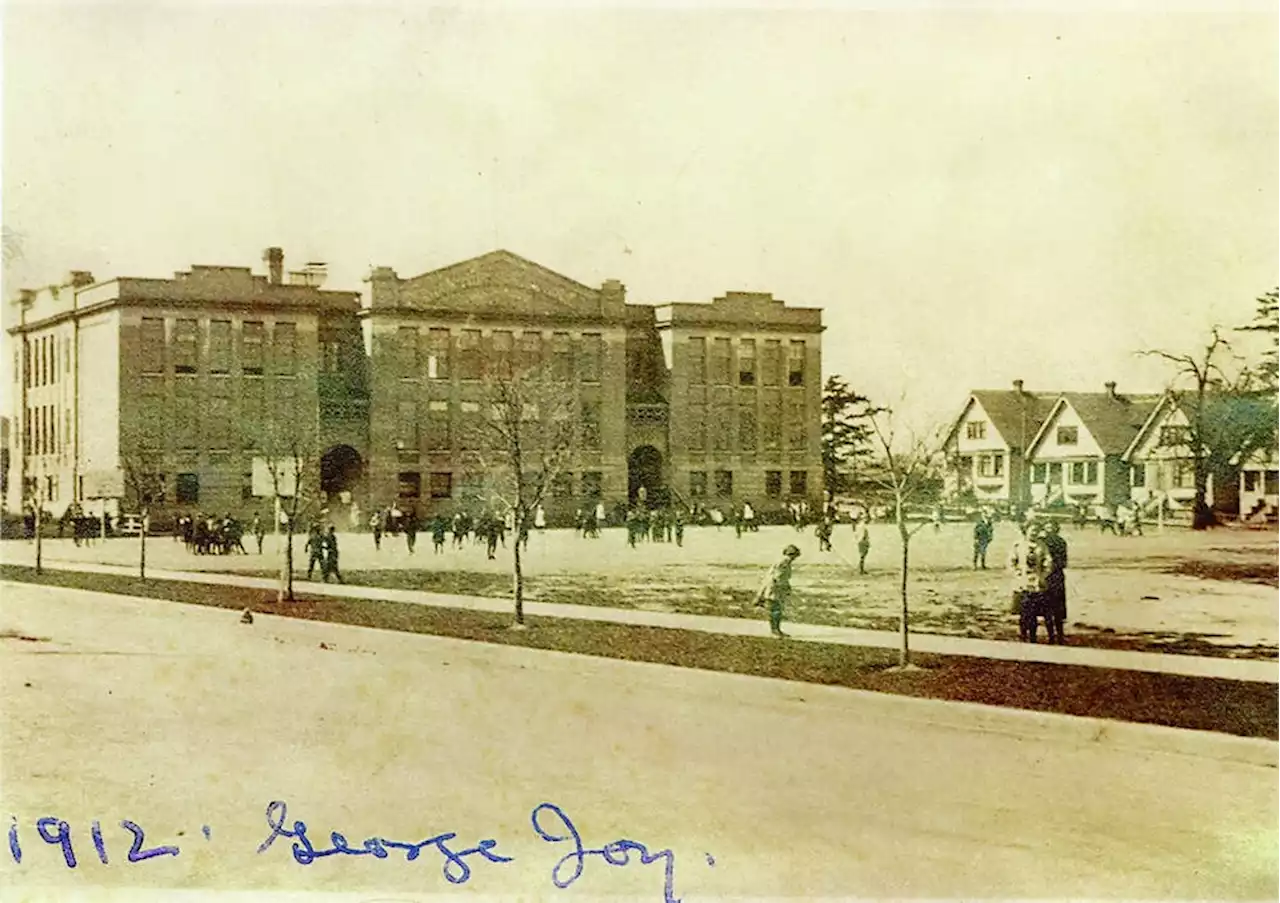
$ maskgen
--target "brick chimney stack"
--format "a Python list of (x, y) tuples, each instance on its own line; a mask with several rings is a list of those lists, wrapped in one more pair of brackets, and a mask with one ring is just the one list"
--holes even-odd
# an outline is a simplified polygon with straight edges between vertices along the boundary
[(283, 285), (283, 276), (284, 254), (282, 249), (278, 247), (269, 247), (263, 253), (263, 261), (267, 264), (269, 285)]
[(94, 283), (94, 278), (92, 273), (88, 271), (76, 271), (72, 270), (68, 277), (67, 284), (71, 287), (77, 289), (89, 286)]

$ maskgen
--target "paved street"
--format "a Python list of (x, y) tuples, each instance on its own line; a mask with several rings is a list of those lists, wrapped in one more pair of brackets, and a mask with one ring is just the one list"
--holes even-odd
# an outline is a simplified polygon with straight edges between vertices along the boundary
[[(541, 802), (554, 802), (577, 825), (587, 850), (624, 837), (674, 854), (673, 895), (691, 901), (736, 895), (1258, 898), (1277, 895), (1277, 744), (1122, 725), (1101, 734), (1091, 722), (715, 674), (264, 617), (245, 627), (233, 612), (7, 583), (0, 611), (0, 698), (4, 699), (0, 811), (17, 816), (22, 865), (3, 855), (5, 886), (45, 887), (48, 900), (70, 887), (337, 890), (397, 896), (451, 891), (434, 845), (411, 863), (394, 849), (388, 858), (340, 856), (297, 865), (283, 836), (261, 855), (254, 850), (269, 834), (265, 810), (271, 800), (288, 801), (288, 822), (306, 820), (316, 851), (331, 848), (330, 831), (341, 831), (356, 849), (371, 835), (412, 843), (456, 831), (455, 851), (494, 838), (505, 865), (470, 856), (467, 889), (490, 895), (556, 896), (552, 870), (571, 845), (538, 839), (529, 815)], [(615, 868), (588, 854), (570, 899), (615, 894), (662, 901), (665, 858)], [(67, 820), (79, 867), (68, 870), (59, 847), (41, 842), (33, 822), (45, 815)], [(129, 863), (124, 818), (146, 829), (144, 848), (175, 843), (181, 852)], [(110, 866), (99, 863), (89, 826), (99, 819)], [(557, 875), (572, 878), (572, 856)]]

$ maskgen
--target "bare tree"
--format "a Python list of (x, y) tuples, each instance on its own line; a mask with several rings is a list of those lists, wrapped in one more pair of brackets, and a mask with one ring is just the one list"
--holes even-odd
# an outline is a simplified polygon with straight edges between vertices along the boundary
[(313, 465), (314, 450), (299, 432), (291, 428), (287, 422), (270, 426), (259, 442), (259, 448), (264, 454), (256, 469), (255, 483), (262, 481), (261, 470), (265, 465), (267, 489), (272, 502), (277, 531), (283, 530), (284, 536), (277, 603), (294, 602), (294, 553), (293, 540), (300, 517), (317, 507), (319, 484), (317, 468)]
[(944, 436), (939, 430), (922, 439), (912, 435), (900, 442), (892, 411), (887, 408), (872, 408), (866, 416), (882, 457), (877, 479), (893, 499), (896, 524), (900, 540), (900, 587), (901, 603), (900, 626), (900, 656), (898, 670), (914, 670), (910, 660), (908, 579), (910, 564), (909, 553), (911, 538), (929, 522), (924, 519), (913, 526), (908, 522), (908, 510), (911, 505), (936, 498), (938, 486), (937, 467), (941, 459)]
[(463, 445), (473, 446), (466, 456), (469, 472), (476, 477), (489, 501), (503, 507), (511, 516), (514, 535), (512, 554), (515, 629), (524, 629), (524, 582), (522, 546), (537, 512), (571, 458), (575, 432), (575, 395), (568, 385), (550, 378), (542, 368), (522, 373), (492, 374), (485, 379), (482, 407), (473, 422), (462, 427)]
[(1218, 523), (1208, 496), (1210, 475), (1222, 485), (1234, 485), (1240, 462), (1251, 453), (1275, 440), (1275, 391), (1259, 380), (1254, 370), (1246, 366), (1233, 352), (1230, 344), (1215, 325), (1204, 347), (1197, 352), (1179, 353), (1157, 349), (1142, 351), (1141, 355), (1158, 357), (1172, 364), (1174, 372), (1168, 391), (1170, 399), (1188, 419), (1185, 438), (1169, 439), (1169, 444), (1185, 447), (1192, 463), (1194, 482), (1192, 529), (1203, 530)]
[(146, 580), (146, 541), (150, 523), (150, 510), (152, 506), (162, 501), (165, 493), (165, 484), (159, 453), (146, 450), (140, 450), (133, 455), (123, 457), (122, 461), (126, 491), (139, 513), (139, 578)]

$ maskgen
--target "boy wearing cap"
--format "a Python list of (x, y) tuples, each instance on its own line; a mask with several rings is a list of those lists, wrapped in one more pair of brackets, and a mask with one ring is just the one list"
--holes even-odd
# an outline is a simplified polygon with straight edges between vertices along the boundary
[(785, 606), (790, 599), (791, 593), (791, 575), (793, 562), (800, 554), (800, 550), (794, 545), (788, 545), (783, 551), (781, 560), (770, 568), (757, 594), (756, 604), (761, 607), (768, 601), (771, 632), (775, 637), (782, 638), (786, 636), (781, 629), (781, 622)]

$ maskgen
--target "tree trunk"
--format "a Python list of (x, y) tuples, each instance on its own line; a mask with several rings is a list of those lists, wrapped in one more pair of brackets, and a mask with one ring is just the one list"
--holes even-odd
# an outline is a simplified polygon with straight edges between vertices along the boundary
[(147, 524), (148, 518), (147, 513), (147, 509), (143, 508), (140, 525), (140, 579), (146, 580), (146, 544)]
[(36, 549), (36, 572), (39, 576), (42, 572), (42, 504), (37, 504), (34, 517), (34, 525)]
[(285, 593), (287, 601), (291, 603), (295, 601), (294, 594), (294, 582), (293, 547), (292, 543), (293, 535), (294, 520), (291, 516), (286, 526), (285, 537)]
[(908, 579), (909, 567), (909, 547), (910, 537), (901, 503), (898, 504), (898, 523), (902, 553), (901, 558), (900, 591), (901, 596), (900, 651), (900, 659), (899, 666), (905, 668), (910, 664), (909, 631)]
[(521, 542), (524, 524), (522, 515), (517, 514), (515, 521), (515, 541), (513, 547), (513, 585), (515, 604), (515, 619), (517, 625), (524, 625), (523, 594), (523, 580)]
[(1196, 460), (1194, 464), (1195, 496), (1193, 510), (1192, 530), (1203, 530), (1216, 525), (1217, 521), (1212, 508), (1208, 501), (1208, 469), (1203, 460)]

